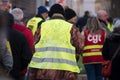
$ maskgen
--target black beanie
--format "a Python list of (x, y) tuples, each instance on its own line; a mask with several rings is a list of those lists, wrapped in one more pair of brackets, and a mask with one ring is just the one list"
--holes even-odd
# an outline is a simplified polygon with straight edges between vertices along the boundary
[(65, 12), (62, 6), (58, 4), (54, 4), (50, 9), (49, 13), (49, 17), (52, 17), (54, 15), (52, 14), (58, 13), (63, 15), (64, 17)]
[(72, 18), (76, 16), (76, 15), (75, 11), (69, 8), (65, 10), (65, 18), (66, 20), (70, 20)]

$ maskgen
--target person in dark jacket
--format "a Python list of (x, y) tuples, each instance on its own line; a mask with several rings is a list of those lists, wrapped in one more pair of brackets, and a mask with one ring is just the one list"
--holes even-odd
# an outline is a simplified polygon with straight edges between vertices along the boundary
[(12, 51), (13, 59), (14, 62), (12, 71), (10, 73), (12, 77), (16, 80), (24, 80), (24, 77), (25, 75), (21, 73), (28, 65), (28, 64), (30, 61), (32, 56), (32, 52), (26, 39), (24, 35), (20, 32), (13, 29), (14, 21), (14, 20), (13, 16), (9, 13), (6, 12), (5, 16), (6, 14), (7, 26), (8, 26), (7, 29), (7, 37), (10, 43)]
[(76, 21), (76, 25), (79, 29), (81, 33), (83, 29), (83, 28), (86, 24), (88, 19), (90, 16), (90, 12), (89, 11), (85, 11), (84, 16), (79, 18), (77, 22)]
[[(106, 60), (111, 60), (113, 56), (116, 52), (116, 51), (118, 48), (119, 46), (120, 48), (120, 25), (119, 25), (115, 26), (115, 27), (113, 31), (109, 36), (110, 37), (106, 38), (106, 40), (102, 50), (103, 56), (105, 61)], [(119, 75), (120, 71), (120, 49), (119, 52), (118, 52), (116, 57), (113, 59), (112, 63), (111, 74), (110, 78), (112, 78), (109, 80), (119, 80), (120, 78), (120, 73)]]

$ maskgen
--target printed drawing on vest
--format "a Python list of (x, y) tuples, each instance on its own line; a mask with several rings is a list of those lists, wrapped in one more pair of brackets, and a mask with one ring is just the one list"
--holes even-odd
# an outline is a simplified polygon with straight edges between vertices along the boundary
[(101, 42), (101, 35), (97, 34), (91, 35), (93, 34), (89, 34), (87, 39), (88, 39), (89, 42), (96, 43)]

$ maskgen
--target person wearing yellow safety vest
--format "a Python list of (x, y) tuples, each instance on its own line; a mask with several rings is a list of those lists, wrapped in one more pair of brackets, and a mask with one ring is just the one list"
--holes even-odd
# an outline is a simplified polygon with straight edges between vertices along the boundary
[(82, 55), (83, 59), (83, 63), (85, 66), (86, 71), (88, 79), (89, 80), (103, 80), (101, 74), (102, 65), (101, 65), (104, 60), (103, 61), (102, 51), (102, 47), (103, 47), (106, 36), (106, 33), (104, 29), (96, 17), (90, 17), (88, 20), (87, 24), (86, 24), (85, 28), (82, 33), (84, 39), (84, 43), (85, 45), (83, 49), (83, 53)]
[(27, 26), (32, 32), (35, 37), (35, 41), (36, 39), (37, 34), (40, 34), (36, 32), (38, 31), (36, 30), (39, 30), (40, 25), (43, 23), (48, 16), (48, 11), (44, 6), (41, 6), (38, 8), (38, 12), (36, 16), (32, 18), (28, 21)]
[(49, 15), (51, 19), (43, 23), (42, 23), (40, 31), (40, 38), (39, 42), (35, 45), (35, 54), (34, 54), (29, 66), (30, 68), (30, 80), (66, 80), (77, 80), (77, 73), (81, 72), (80, 71), (78, 67), (76, 57), (76, 53), (81, 53), (83, 46), (83, 44), (81, 36), (79, 31), (74, 25), (70, 23), (65, 21), (64, 18), (64, 10), (62, 6), (58, 4), (54, 4), (50, 9)]

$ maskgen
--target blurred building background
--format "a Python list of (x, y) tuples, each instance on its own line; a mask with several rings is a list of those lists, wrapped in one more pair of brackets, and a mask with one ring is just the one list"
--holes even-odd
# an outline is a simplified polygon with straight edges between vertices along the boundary
[(112, 16), (116, 18), (120, 18), (120, 0), (111, 0), (111, 4), (112, 2), (110, 12)]
[(79, 16), (83, 16), (83, 15), (86, 10), (90, 11), (92, 15), (96, 15), (94, 14), (100, 9), (104, 9), (108, 11), (109, 12), (110, 11), (111, 1), (112, 0), (36, 0), (38, 1), (37, 5), (39, 5), (37, 7), (41, 5), (46, 5), (46, 1), (47, 2), (47, 6), (49, 6), (49, 7), (55, 3), (58, 2), (62, 1), (61, 2), (64, 6), (68, 6), (73, 9), (75, 10), (78, 15)]
[(37, 11), (37, 8), (42, 5), (47, 7), (49, 9), (53, 4), (57, 2), (58, 3), (59, 3), (64, 6), (68, 6), (76, 11), (77, 15), (79, 16), (83, 16), (83, 15), (86, 10), (90, 11), (92, 15), (96, 15), (96, 12), (101, 9), (103, 9), (107, 10), (109, 14), (110, 14), (114, 17), (120, 17), (120, 13), (119, 15), (120, 9), (119, 10), (120, 6), (119, 4), (120, 2), (119, 0), (0, 0), (0, 5), (3, 1), (4, 5), (5, 3), (10, 4), (12, 8), (17, 7), (22, 8), (25, 14), (26, 19), (27, 18), (29, 18), (35, 15)]

